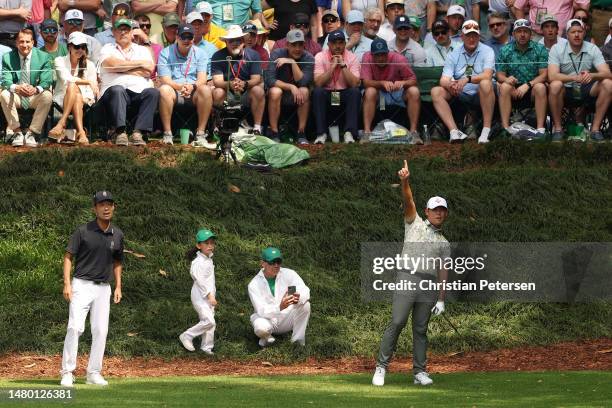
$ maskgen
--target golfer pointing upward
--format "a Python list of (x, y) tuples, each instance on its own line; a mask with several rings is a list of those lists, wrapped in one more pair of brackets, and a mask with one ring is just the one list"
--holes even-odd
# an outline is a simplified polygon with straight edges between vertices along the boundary
[[(415, 290), (394, 293), (392, 308), (392, 319), (386, 329), (382, 339), (375, 372), (372, 381), (373, 385), (378, 386), (384, 385), (384, 379), (387, 367), (396, 348), (398, 338), (407, 321), (409, 315), (412, 310), (413, 362), (414, 384), (428, 385), (433, 383), (426, 370), (427, 332), (429, 320), (432, 312), (439, 316), (444, 310), (444, 291), (437, 292), (420, 290), (418, 283)], [(417, 214), (415, 204), (409, 182), (409, 171), (407, 161), (404, 159), (404, 166), (398, 173), (401, 182), (404, 204), (404, 210), (405, 232), (403, 253), (409, 256), (439, 257), (444, 258), (450, 255), (448, 242), (442, 234), (440, 229), (448, 214), (447, 204), (444, 198), (436, 196), (429, 199), (425, 211), (426, 221)], [(442, 282), (447, 280), (447, 270), (416, 269), (405, 275), (413, 280), (437, 280)], [(411, 243), (424, 243), (419, 246)]]

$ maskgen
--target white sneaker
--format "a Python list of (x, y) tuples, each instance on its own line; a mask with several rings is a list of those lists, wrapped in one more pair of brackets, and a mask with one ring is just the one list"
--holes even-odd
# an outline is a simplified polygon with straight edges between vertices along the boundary
[(266, 339), (261, 338), (259, 341), (259, 346), (262, 347), (262, 348), (272, 344), (275, 342), (275, 338), (271, 336)]
[(69, 372), (64, 374), (63, 373), (62, 378), (60, 384), (63, 387), (73, 387), (74, 383), (74, 378), (72, 374), (72, 373)]
[(103, 386), (107, 386), (108, 382), (98, 373), (93, 373), (95, 374), (88, 374), (87, 377), (86, 384), (89, 384)]
[(201, 349), (202, 352), (209, 356), (213, 356), (214, 354), (215, 353), (211, 350), (205, 349)]
[(414, 384), (419, 384), (425, 386), (430, 385), (434, 382), (433, 381), (429, 376), (427, 372), (420, 372), (415, 375), (414, 380)]
[(17, 132), (14, 137), (12, 141), (12, 146), (15, 147), (19, 147), (23, 146), (25, 142), (25, 138), (23, 134), (21, 132)]
[(34, 148), (38, 147), (38, 144), (33, 134), (32, 133), (28, 131), (25, 136), (25, 146), (28, 147)]
[(382, 386), (384, 385), (386, 370), (384, 367), (377, 366), (374, 375), (372, 379), (372, 385), (377, 386)]
[(196, 139), (192, 144), (193, 147), (202, 147), (211, 150), (216, 150), (218, 146), (216, 142), (208, 142), (205, 134), (201, 136), (196, 136)]
[(488, 135), (481, 135), (478, 139), (478, 144), (484, 144), (489, 143), (489, 139)]
[(450, 143), (459, 142), (464, 140), (468, 137), (467, 134), (466, 134), (462, 132), (457, 129), (455, 129), (450, 132)]
[(347, 131), (344, 135), (344, 140), (345, 144), (350, 144), (355, 142), (353, 137), (351, 133)]
[(327, 134), (321, 134), (317, 136), (314, 142), (314, 144), (325, 144), (327, 138)]
[(172, 145), (173, 145), (173, 136), (171, 133), (165, 134), (167, 133), (164, 133), (162, 141), (163, 144)]
[(195, 348), (191, 339), (184, 333), (182, 333), (179, 337), (179, 339), (185, 349), (192, 352), (195, 351)]

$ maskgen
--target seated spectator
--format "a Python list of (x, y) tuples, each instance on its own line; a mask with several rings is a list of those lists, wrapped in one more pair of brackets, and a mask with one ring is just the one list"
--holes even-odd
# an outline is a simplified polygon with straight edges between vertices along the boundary
[(17, 34), (32, 17), (32, 11), (30, 7), (27, 7), (27, 3), (20, 1), (2, 1), (2, 10), (3, 12), (0, 16), (0, 44), (8, 47), (15, 51), (17, 50), (16, 43)]
[[(7, 127), (14, 135), (12, 145), (16, 147), (24, 146), (31, 147), (38, 147), (37, 139), (41, 133), (43, 126), (52, 103), (52, 95), (50, 89), (52, 85), (52, 72), (51, 63), (48, 54), (34, 47), (34, 32), (29, 29), (23, 29), (17, 33), (16, 42), (17, 50), (4, 54), (2, 60), (2, 91), (0, 95), (0, 101), (4, 115), (8, 122)], [(17, 109), (34, 109), (34, 114), (29, 129), (23, 134)]]
[[(199, 13), (195, 11), (188, 14), (186, 18), (186, 23), (191, 25), (194, 31), (194, 46), (195, 46), (203, 50), (208, 56), (210, 62), (212, 59), (212, 55), (217, 52), (219, 48), (218, 48), (212, 43), (206, 40), (205, 40), (203, 36), (206, 24), (204, 23), (204, 19), (206, 18), (204, 13)], [(210, 75), (210, 67), (208, 71)], [(225, 44), (221, 47), (224, 48)], [(210, 23), (210, 16), (209, 21)]]
[(386, 0), (385, 7), (385, 14), (386, 18), (385, 22), (381, 25), (377, 35), (381, 38), (388, 42), (393, 40), (395, 36), (394, 27), (394, 23), (397, 17), (405, 14), (405, 9), (404, 0)]
[(234, 0), (230, 2), (226, 0), (210, 0), (209, 2), (213, 10), (213, 23), (227, 30), (232, 25), (243, 26), (249, 19), (262, 21), (262, 7), (260, 1), (246, 0)]
[(269, 137), (278, 142), (278, 123), (281, 112), (281, 104), (285, 106), (296, 106), (298, 118), (298, 144), (303, 145), (308, 144), (305, 134), (305, 130), (310, 106), (310, 95), (309, 88), (313, 79), (314, 58), (309, 52), (305, 51), (305, 37), (303, 31), (294, 28), (287, 35), (285, 48), (278, 48), (273, 51), (270, 57), (270, 63), (267, 68), (266, 83), (268, 94)]
[(396, 105), (405, 107), (410, 121), (410, 134), (415, 144), (422, 144), (423, 142), (418, 133), (417, 129), (420, 111), (420, 94), (415, 76), (404, 56), (396, 52), (389, 50), (387, 44), (384, 40), (377, 38), (372, 42), (371, 51), (365, 54), (361, 68), (361, 77), (364, 89), (363, 113), (364, 127), (364, 135), (366, 142), (370, 135), (376, 107), (378, 106), (380, 110), (384, 110), (386, 105)]
[(608, 44), (612, 39), (612, 19), (611, 17), (608, 23), (609, 31), (609, 32), (604, 42), (604, 44)]
[[(451, 5), (448, 9), (447, 13), (445, 18), (449, 25), (451, 38), (451, 41), (456, 42), (462, 42), (462, 37), (461, 28), (465, 20), (465, 9), (458, 5)], [(433, 45), (436, 42), (430, 32), (424, 37), (424, 43), (426, 47), (429, 43)]]
[(341, 28), (341, 24), (339, 16), (336, 10), (327, 9), (323, 12), (322, 17), (323, 36), (318, 38), (317, 42), (322, 46), (326, 43), (328, 34), (332, 32)]
[(324, 144), (327, 137), (327, 115), (330, 106), (343, 106), (345, 113), (344, 138), (345, 143), (354, 143), (358, 130), (358, 117), (360, 110), (361, 93), (359, 89), (360, 75), (360, 65), (355, 55), (346, 49), (346, 38), (342, 30), (336, 30), (328, 34), (328, 41), (329, 49), (324, 50), (315, 56), (314, 81), (315, 86), (312, 93), (312, 102), (316, 125), (316, 135), (315, 144)]
[(120, 2), (114, 3), (111, 14), (111, 26), (107, 29), (101, 32), (96, 33), (94, 37), (102, 46), (109, 43), (113, 43), (115, 41), (112, 28), (114, 23), (120, 18), (130, 18), (131, 11), (130, 6), (127, 2)]
[[(83, 32), (84, 23), (84, 19), (82, 11), (77, 9), (71, 9), (66, 12), (64, 16), (63, 29), (65, 38), (62, 40), (66, 41), (70, 34), (74, 32)], [(98, 63), (101, 47), (100, 43), (93, 37), (85, 33), (89, 52), (89, 59), (96, 64)]]
[(426, 65), (431, 67), (438, 66), (444, 66), (446, 60), (449, 54), (455, 49), (461, 46), (461, 42), (458, 42), (451, 40), (450, 33), (450, 29), (447, 21), (443, 19), (435, 22), (432, 27), (432, 35), (436, 43), (427, 43), (425, 46), (426, 59), (427, 59)]
[[(427, 14), (428, 28), (432, 26), (434, 21), (444, 16), (444, 15), (449, 16), (449, 12), (451, 8), (457, 6), (462, 7), (463, 11), (462, 15), (464, 19), (470, 19), (476, 21), (480, 21), (480, 6), (481, 0), (466, 0), (462, 2), (454, 0), (429, 0)], [(458, 31), (461, 27), (463, 22), (462, 20), (457, 29)], [(454, 25), (449, 21), (451, 27)]]
[(254, 21), (250, 21), (241, 28), (245, 34), (245, 48), (249, 48), (258, 53), (259, 59), (262, 63), (262, 70), (265, 71), (268, 65), (269, 57), (269, 53), (262, 45), (258, 43), (258, 36), (268, 32), (261, 25), (259, 21), (259, 29)]
[(538, 42), (543, 45), (550, 51), (553, 46), (558, 43), (564, 43), (568, 40), (559, 36), (559, 28), (557, 19), (555, 16), (548, 14), (542, 16), (541, 20), (542, 22), (540, 26), (541, 30), (543, 36)]
[(180, 24), (180, 20), (177, 13), (168, 13), (163, 17), (162, 22), (162, 27), (163, 31), (159, 34), (153, 34), (150, 39), (152, 43), (160, 45), (165, 48), (175, 43), (177, 36), (178, 25)]
[(197, 144), (205, 142), (207, 137), (206, 129), (212, 108), (212, 95), (211, 88), (207, 86), (207, 74), (211, 56), (207, 55), (205, 51), (193, 45), (194, 33), (193, 27), (188, 24), (182, 24), (178, 30), (178, 39), (176, 43), (164, 49), (160, 55), (159, 64), (159, 74), (161, 85), (159, 89), (160, 93), (159, 110), (163, 128), (163, 144), (173, 144), (173, 138), (171, 125), (172, 113), (175, 105), (179, 104), (183, 105), (187, 104), (196, 108), (198, 115), (198, 122), (195, 135)]
[(548, 74), (550, 83), (549, 92), (549, 102), (553, 124), (552, 141), (561, 141), (563, 137), (561, 114), (565, 99), (571, 97), (579, 99), (583, 105), (595, 103), (595, 113), (590, 131), (590, 140), (596, 142), (603, 142), (603, 136), (600, 130), (601, 123), (608, 110), (612, 96), (612, 75), (608, 65), (605, 61), (601, 52), (594, 44), (584, 41), (584, 27), (581, 20), (568, 20), (567, 25), (567, 42), (563, 44), (558, 43), (549, 51)]
[(420, 37), (422, 24), (421, 20), (417, 17), (410, 15), (408, 16), (407, 16), (411, 25), (414, 29), (410, 32), (410, 38), (414, 41), (420, 45), (421, 38)]
[(364, 35), (368, 38), (372, 40), (376, 38), (384, 19), (384, 15), (382, 11), (377, 7), (372, 7), (367, 9), (364, 15), (365, 22), (364, 31)]
[[(227, 98), (231, 103), (239, 102), (244, 106), (250, 106), (254, 122), (253, 134), (261, 135), (263, 131), (261, 126), (265, 107), (265, 94), (262, 81), (262, 70), (258, 54), (254, 51), (244, 47), (244, 38), (245, 34), (239, 26), (229, 26), (227, 33), (223, 38), (227, 47), (218, 51), (212, 57), (213, 62), (211, 68), (215, 88), (213, 92), (213, 101), (216, 106), (221, 106)], [(226, 58), (230, 58), (229, 67)]]
[(509, 25), (508, 21), (504, 15), (500, 13), (490, 13), (487, 17), (487, 24), (488, 24), (491, 36), (485, 43), (487, 45), (493, 49), (496, 57), (497, 57), (501, 48), (512, 41), (512, 38), (509, 34)]
[(58, 79), (54, 90), (53, 101), (63, 108), (61, 117), (55, 127), (49, 131), (49, 137), (54, 138), (60, 143), (64, 136), (64, 131), (69, 115), (73, 114), (73, 120), (76, 131), (76, 141), (80, 144), (89, 144), (87, 134), (83, 126), (84, 105), (92, 106), (99, 97), (99, 91), (96, 67), (87, 57), (88, 52), (85, 34), (78, 32), (74, 32), (69, 36), (68, 41), (69, 55), (55, 58), (54, 65)]
[[(360, 11), (352, 10), (348, 15), (345, 25), (345, 29), (344, 30), (347, 41), (346, 45), (346, 49), (356, 55), (359, 62), (364, 54), (370, 50), (371, 40), (363, 35), (364, 18)], [(329, 48), (326, 41), (323, 46), (323, 50)]]
[[(93, 38), (97, 31), (97, 17), (100, 15), (105, 16), (102, 2), (98, 1), (68, 0), (57, 0), (57, 7), (61, 13), (64, 13), (64, 19), (68, 19), (67, 15), (69, 10), (77, 10), (81, 12), (83, 23), (79, 31), (80, 31)], [(65, 32), (65, 38), (67, 39), (70, 34)], [(91, 44), (88, 40), (88, 48)]]
[[(574, 9), (582, 7), (587, 8), (591, 0), (515, 0), (513, 8), (513, 13), (517, 19), (528, 19), (533, 29), (538, 37), (542, 35), (542, 31), (541, 27), (543, 14), (548, 14), (556, 16), (559, 26), (563, 28), (572, 17)], [(528, 10), (528, 15), (526, 15), (525, 10)]]
[[(133, 40), (138, 44), (147, 47), (151, 51), (155, 65), (157, 66), (159, 56), (162, 50), (163, 49), (161, 45), (150, 42), (151, 28), (151, 22), (148, 16), (143, 14), (141, 14), (134, 17), (134, 19), (138, 24), (138, 28), (133, 28)], [(155, 80), (157, 72), (156, 68), (151, 75), (151, 79)]]
[(394, 31), (395, 35), (393, 39), (387, 42), (389, 50), (396, 52), (404, 56), (411, 65), (423, 66), (426, 62), (426, 55), (424, 50), (418, 42), (414, 41), (411, 37), (416, 31), (416, 29), (412, 24), (407, 16), (402, 15), (397, 17), (394, 23)]
[[(107, 44), (102, 48), (100, 58), (101, 97), (100, 101), (106, 108), (107, 120), (116, 135), (115, 143), (120, 146), (126, 146), (130, 143), (137, 146), (146, 144), (143, 138), (143, 133), (153, 130), (153, 121), (159, 98), (159, 91), (154, 87), (150, 78), (155, 66), (150, 50), (146, 47), (136, 44), (132, 42), (132, 21), (127, 19), (117, 19), (114, 24), (113, 33), (115, 37), (115, 44)], [(138, 111), (130, 141), (126, 132), (126, 120), (127, 110), (129, 105), (138, 105)]]
[(583, 22), (585, 34), (584, 41), (592, 42), (591, 31), (592, 25), (591, 16), (588, 10), (584, 8), (575, 8), (573, 12), (573, 19), (577, 19)]
[(41, 35), (44, 41), (44, 45), (40, 47), (40, 50), (49, 54), (51, 61), (57, 57), (67, 55), (68, 51), (66, 44), (62, 43), (58, 40), (59, 31), (59, 27), (56, 21), (52, 19), (45, 19), (40, 26)]
[(458, 130), (449, 103), (450, 99), (457, 98), (463, 103), (480, 106), (483, 117), (483, 127), (478, 142), (485, 143), (489, 142), (489, 137), (495, 102), (493, 78), (495, 67), (495, 58), (493, 50), (480, 42), (480, 31), (478, 23), (472, 20), (468, 20), (463, 24), (462, 31), (463, 45), (455, 49), (447, 58), (439, 86), (431, 89), (431, 95), (434, 107), (438, 115), (450, 131), (450, 143), (463, 141), (467, 138), (466, 134)]
[(221, 38), (226, 34), (226, 30), (212, 22), (213, 14), (212, 6), (207, 1), (203, 1), (196, 4), (195, 11), (201, 15), (203, 23), (202, 30), (202, 35), (204, 40), (214, 45), (219, 50), (225, 47), (225, 43)]
[(178, 0), (131, 0), (131, 5), (134, 15), (146, 14), (152, 24), (151, 31), (152, 34), (161, 34), (163, 30), (163, 17), (169, 13), (177, 13)]
[(266, 0), (267, 4), (274, 9), (274, 19), (273, 23), (270, 27), (270, 39), (276, 41), (285, 38), (287, 33), (290, 29), (290, 26), (293, 22), (297, 13), (306, 14), (309, 18), (309, 23), (316, 27), (317, 21), (317, 6), (315, 0), (293, 0), (289, 1), (283, 0)]
[(524, 100), (535, 103), (537, 130), (536, 138), (545, 139), (545, 124), (547, 109), (547, 91), (546, 87), (548, 60), (548, 52), (544, 46), (531, 40), (532, 31), (529, 23), (526, 19), (515, 20), (513, 33), (514, 41), (501, 48), (497, 58), (497, 80), (499, 88), (499, 103), (502, 125), (509, 134), (514, 135), (515, 131), (510, 128), (510, 118), (513, 102)]
[[(304, 35), (305, 43), (305, 50), (309, 52), (313, 57), (321, 51), (321, 45), (312, 39), (310, 33), (310, 19), (308, 15), (301, 13), (296, 13), (292, 24), (290, 24), (290, 30), (298, 29), (302, 31)], [(282, 38), (275, 42), (272, 51), (281, 48), (287, 48), (287, 38)]]
[(2, 68), (2, 64), (1, 62), (4, 55), (4, 54), (9, 53), (13, 50), (11, 48), (4, 45), (0, 44), (0, 77), (1, 79)]

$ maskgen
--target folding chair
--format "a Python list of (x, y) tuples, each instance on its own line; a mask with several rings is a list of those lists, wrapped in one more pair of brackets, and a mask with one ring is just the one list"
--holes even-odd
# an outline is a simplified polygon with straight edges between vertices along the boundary
[(439, 85), (439, 82), (442, 75), (443, 68), (442, 66), (432, 67), (423, 67), (413, 66), (412, 69), (416, 76), (422, 104), (420, 121), (423, 127), (427, 126), (429, 134), (433, 134), (435, 131), (441, 135), (445, 133), (445, 129), (444, 125), (438, 116), (433, 106), (431, 95), (432, 88)]

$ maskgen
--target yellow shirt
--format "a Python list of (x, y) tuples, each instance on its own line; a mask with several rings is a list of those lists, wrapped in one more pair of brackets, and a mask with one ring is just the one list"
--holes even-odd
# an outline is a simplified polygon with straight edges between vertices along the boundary
[(225, 42), (220, 38), (226, 34), (226, 30), (216, 25), (211, 22), (209, 32), (203, 36), (203, 39), (211, 43), (216, 46), (219, 50), (225, 48), (226, 46)]

